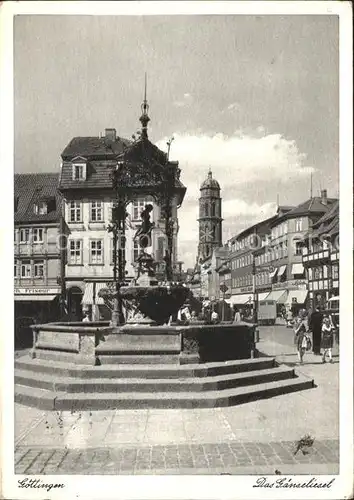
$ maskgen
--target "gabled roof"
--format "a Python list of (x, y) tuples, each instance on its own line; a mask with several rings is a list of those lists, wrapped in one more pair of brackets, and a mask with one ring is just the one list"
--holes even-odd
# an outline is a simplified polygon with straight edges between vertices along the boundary
[[(157, 164), (162, 168), (167, 164), (167, 154), (161, 150), (147, 139), (139, 139), (134, 142), (119, 138), (115, 142), (106, 138), (90, 137), (76, 137), (69, 144), (62, 153), (63, 162), (60, 179), (59, 189), (63, 192), (73, 189), (77, 190), (88, 189), (104, 189), (113, 190), (112, 173), (117, 163), (121, 160), (131, 164), (141, 164), (148, 169), (151, 167), (152, 171)], [(72, 161), (80, 157), (87, 158), (87, 171), (85, 180), (74, 180), (72, 174)], [(176, 177), (175, 182), (176, 193), (179, 195), (179, 203), (181, 204), (186, 191), (186, 188), (180, 180)], [(170, 165), (174, 164), (175, 168), (178, 169), (178, 162), (169, 162)], [(127, 169), (132, 168), (128, 166)]]
[(113, 158), (117, 155), (123, 152), (124, 149), (131, 144), (131, 141), (123, 138), (117, 137), (115, 141), (110, 140), (105, 137), (74, 137), (66, 147), (62, 153), (63, 160), (71, 161), (72, 159), (81, 156), (89, 158), (87, 159), (94, 158)]
[[(57, 190), (59, 178), (58, 174), (54, 173), (37, 173), (35, 174), (15, 174), (14, 179), (14, 196), (17, 201), (17, 209), (14, 214), (14, 219), (15, 223), (46, 222), (59, 222), (61, 211), (61, 200)], [(49, 201), (53, 199), (53, 206), (49, 202), (48, 209), (50, 210), (47, 214), (41, 215), (34, 213), (34, 205), (40, 201)]]
[(309, 215), (314, 214), (320, 215), (328, 212), (331, 207), (337, 200), (333, 198), (327, 198), (327, 202), (325, 205), (320, 197), (313, 197), (300, 204), (291, 210), (279, 217), (274, 221), (272, 225), (276, 225), (280, 221), (297, 217), (304, 215)]
[(323, 215), (314, 225), (313, 227), (317, 227), (326, 222), (332, 220), (338, 215), (339, 215), (339, 200), (338, 200), (333, 203), (333, 204), (328, 212)]

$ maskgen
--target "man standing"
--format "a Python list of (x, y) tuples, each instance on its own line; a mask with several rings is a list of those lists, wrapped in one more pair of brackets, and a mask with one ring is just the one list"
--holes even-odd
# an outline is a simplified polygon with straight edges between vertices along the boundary
[(311, 315), (309, 319), (309, 328), (312, 332), (313, 348), (313, 353), (316, 355), (320, 355), (321, 337), (322, 322), (323, 316), (318, 306), (316, 306), (315, 311)]

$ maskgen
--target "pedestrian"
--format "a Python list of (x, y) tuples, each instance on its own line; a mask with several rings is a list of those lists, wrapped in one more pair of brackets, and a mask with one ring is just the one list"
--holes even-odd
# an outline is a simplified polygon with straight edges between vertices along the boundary
[(317, 306), (309, 319), (309, 328), (312, 332), (313, 350), (314, 355), (321, 355), (321, 335), (323, 315), (320, 310), (318, 306)]
[(215, 311), (217, 310), (213, 310), (211, 316), (211, 321), (214, 325), (215, 324), (219, 322), (219, 316), (217, 312)]
[(234, 323), (238, 323), (241, 322), (241, 315), (238, 309), (236, 308), (235, 307)]
[(323, 350), (322, 360), (322, 364), (326, 362), (326, 355), (328, 354), (330, 364), (331, 363), (333, 363), (332, 354), (334, 331), (332, 324), (331, 326), (331, 321), (329, 317), (324, 317), (323, 321), (322, 330), (322, 337), (321, 346)]
[(88, 322), (92, 321), (90, 319), (90, 314), (88, 310), (85, 310), (84, 312), (83, 310), (84, 316), (82, 320), (82, 322)]
[(303, 364), (303, 357), (308, 347), (308, 337), (307, 333), (306, 324), (302, 317), (300, 316), (296, 318), (294, 325), (295, 341), (297, 348), (298, 356), (300, 364)]

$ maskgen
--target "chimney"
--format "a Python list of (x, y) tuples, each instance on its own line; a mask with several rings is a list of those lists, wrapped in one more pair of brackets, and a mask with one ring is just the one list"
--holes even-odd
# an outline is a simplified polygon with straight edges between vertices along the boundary
[(327, 190), (325, 189), (323, 190), (321, 190), (321, 200), (322, 204), (327, 205)]
[(116, 140), (116, 129), (112, 128), (106, 128), (105, 131), (105, 138), (109, 140), (110, 141), (115, 142)]

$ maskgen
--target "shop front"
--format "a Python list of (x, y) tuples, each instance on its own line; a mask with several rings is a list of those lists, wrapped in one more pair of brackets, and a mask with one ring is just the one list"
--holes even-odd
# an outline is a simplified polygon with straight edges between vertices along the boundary
[(44, 287), (36, 288), (21, 288), (14, 288), (15, 337), (15, 346), (20, 347), (26, 347), (32, 345), (32, 332), (29, 325), (36, 323), (39, 324), (57, 321), (60, 319), (60, 288), (48, 288)]

